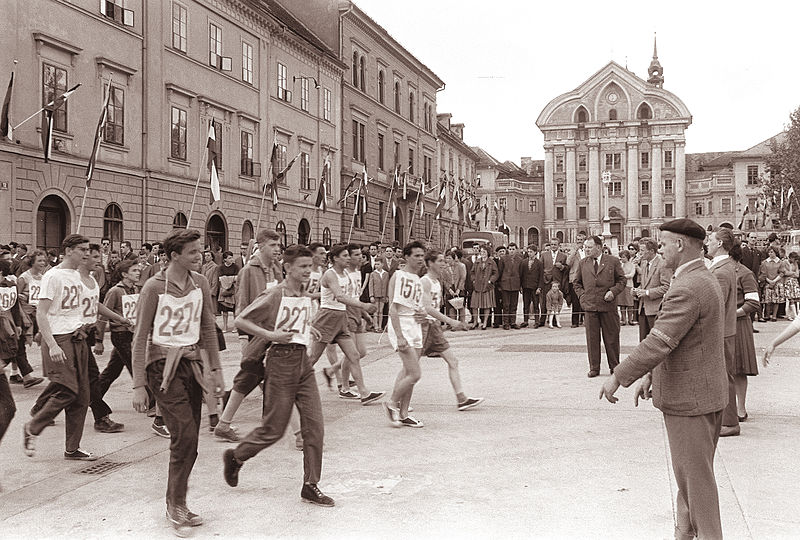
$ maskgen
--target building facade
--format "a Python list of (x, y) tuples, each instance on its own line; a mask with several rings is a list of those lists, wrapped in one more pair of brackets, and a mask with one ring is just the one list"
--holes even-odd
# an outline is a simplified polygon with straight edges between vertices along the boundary
[(559, 236), (572, 243), (579, 233), (602, 234), (604, 216), (610, 217), (610, 233), (619, 243), (628, 242), (639, 236), (655, 235), (660, 224), (669, 219), (687, 216), (687, 188), (685, 154), (685, 132), (692, 120), (689, 110), (678, 97), (663, 88), (663, 71), (655, 52), (647, 81), (612, 61), (575, 89), (552, 100), (541, 112), (536, 123), (544, 135), (544, 227), (547, 237)]
[[(138, 2), (73, 1), (35, 0), (15, 3), (3, 14), (0, 64), (10, 66), (12, 58), (19, 61), (12, 98), (12, 122), (18, 122), (76, 83), (82, 84), (56, 115), (52, 157), (44, 163), (38, 118), (14, 130), (14, 142), (0, 141), (0, 183), (0, 203), (12, 210), (0, 218), (0, 224), (14, 239), (39, 247), (57, 247), (65, 235), (76, 231), (85, 183), (85, 171), (109, 78), (112, 90), (103, 142), (87, 199), (80, 233), (135, 244), (159, 239), (175, 227), (190, 226), (204, 231), (207, 244), (227, 250), (252, 237), (258, 225), (276, 228), (287, 243), (340, 237), (341, 213), (333, 202), (338, 189), (341, 139), (339, 112), (341, 80), (344, 68), (336, 53), (276, 2), (243, 0)], [(261, 211), (263, 187), (270, 177), (270, 155), (277, 140), (281, 165), (299, 153), (300, 157), (280, 188), (277, 212), (268, 202)], [(222, 199), (210, 206), (207, 159), (203, 158), (210, 126), (219, 145), (218, 164)], [(316, 190), (325, 156), (331, 156), (332, 169), (328, 212), (322, 213), (314, 207)], [(191, 208), (196, 183), (200, 182), (196, 202)]]
[(438, 237), (438, 244), (442, 247), (451, 247), (460, 244), (460, 238), (464, 231), (477, 229), (479, 220), (472, 217), (477, 215), (479, 201), (477, 190), (477, 166), (480, 156), (464, 142), (464, 133), (465, 125), (461, 123), (451, 123), (452, 114), (447, 113), (437, 115), (437, 136), (439, 181), (446, 185), (444, 208), (440, 218), (433, 223), (434, 237)]

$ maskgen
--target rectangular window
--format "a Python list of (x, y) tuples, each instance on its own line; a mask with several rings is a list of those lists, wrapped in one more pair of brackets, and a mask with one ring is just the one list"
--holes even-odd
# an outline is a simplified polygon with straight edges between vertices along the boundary
[(562, 183), (557, 183), (556, 186), (556, 197), (558, 198), (562, 198), (565, 196), (564, 193), (564, 184)]
[(323, 95), (323, 118), (327, 121), (331, 121), (331, 109), (332, 99), (331, 90), (325, 87)]
[[(52, 65), (47, 64), (43, 64), (42, 93), (42, 106), (44, 106), (64, 93), (67, 89), (67, 71)], [(67, 132), (67, 114), (68, 102), (65, 102), (63, 105), (54, 111), (53, 122), (53, 129), (58, 131)]]
[(365, 144), (364, 140), (365, 134), (365, 125), (354, 119), (352, 123), (353, 137), (353, 152), (352, 156), (354, 160), (364, 162)]
[(622, 196), (622, 181), (613, 181), (609, 183), (610, 196), (618, 196), (616, 197)]
[(246, 176), (253, 176), (253, 134), (246, 131), (241, 131), (241, 150), (240, 154), (241, 168), (241, 175)]
[(415, 152), (413, 148), (409, 148), (408, 154), (409, 160), (409, 174), (414, 175), (415, 173)]
[(709, 200), (707, 205), (708, 207), (708, 215), (713, 215), (713, 202)]
[(755, 212), (755, 211), (757, 207), (757, 203), (758, 199), (756, 198), (749, 198), (748, 201), (749, 212), (751, 213)]
[(379, 213), (378, 211), (379, 221), (378, 223), (379, 227), (379, 233), (383, 233), (384, 229), (385, 215), (385, 202), (379, 201), (378, 205)]
[(134, 26), (134, 13), (132, 10), (123, 8), (126, 0), (100, 0), (100, 12), (108, 18), (113, 20), (119, 24), (130, 27)]
[(747, 185), (757, 185), (759, 178), (759, 169), (758, 165), (747, 165)]
[(111, 86), (111, 94), (108, 103), (106, 120), (103, 137), (104, 142), (120, 145), (124, 144), (124, 89)]
[(215, 121), (217, 120), (212, 120), (216, 140), (217, 154), (215, 162), (218, 171), (221, 171), (223, 167), (223, 155), (224, 151), (223, 138), (223, 128), (221, 122)]
[(664, 153), (664, 167), (669, 168), (673, 167), (673, 154), (672, 150), (665, 150)]
[(671, 178), (668, 178), (664, 179), (664, 192), (667, 194), (672, 194), (673, 190), (673, 181)]
[(555, 171), (558, 172), (563, 172), (564, 170), (564, 156), (558, 155), (555, 158), (556, 161), (555, 166)]
[(507, 207), (507, 198), (505, 197), (499, 197), (498, 200), (498, 205), (500, 209), (508, 208)]
[[(278, 146), (277, 153), (278, 171), (281, 171), (285, 169), (287, 165), (287, 146), (279, 143)], [(286, 184), (288, 175), (284, 175), (280, 182), (282, 184)]]
[(650, 191), (650, 182), (647, 180), (642, 180), (641, 183), (641, 194), (644, 195), (649, 195)]
[(671, 203), (667, 203), (666, 205), (665, 203), (665, 208), (664, 213), (665, 217), (673, 217), (673, 204)]
[(384, 145), (385, 145), (384, 140), (384, 134), (379, 133), (377, 138), (378, 154), (378, 170), (385, 170), (385, 166), (384, 153), (385, 150)]
[(559, 220), (563, 220), (564, 218), (564, 207), (560, 206), (556, 206), (556, 219)]
[(621, 153), (605, 153), (605, 166), (606, 170), (618, 170), (622, 168), (621, 163)]
[(584, 221), (587, 217), (587, 207), (585, 206), (582, 206), (578, 207), (578, 218)]
[(222, 57), (222, 29), (213, 23), (209, 23), (209, 64), (217, 69), (221, 69)]
[(644, 218), (648, 218), (650, 217), (649, 212), (649, 205), (642, 205), (641, 208), (641, 217)]
[(308, 190), (312, 189), (310, 181), (310, 157), (308, 153), (302, 152), (300, 156), (300, 178), (301, 176), (300, 189), (303, 190)]
[(186, 161), (186, 142), (187, 120), (187, 111), (173, 106), (171, 109), (171, 147), (170, 154), (172, 158)]
[(424, 166), (423, 177), (426, 182), (430, 181), (432, 177), (432, 158), (428, 156), (424, 156)]
[(587, 158), (586, 154), (579, 154), (578, 157), (578, 170), (581, 171), (586, 171), (587, 167)]
[(578, 185), (578, 196), (581, 197), (586, 197), (587, 195), (587, 183), (585, 182), (579, 182)]
[(242, 80), (250, 84), (253, 84), (253, 46), (246, 42), (242, 42)]
[(695, 215), (698, 216), (702, 216), (704, 207), (702, 202), (696, 202), (695, 205)]
[(537, 211), (537, 202), (536, 200), (533, 200), (529, 201), (529, 211), (532, 213), (536, 213)]
[(640, 167), (643, 169), (649, 169), (650, 167), (650, 157), (649, 152), (641, 152), (640, 159)]
[(187, 10), (184, 6), (176, 2), (173, 3), (172, 18), (172, 47), (183, 52), (187, 52), (187, 18), (188, 20)]
[(278, 63), (277, 66), (277, 96), (278, 98), (287, 102), (291, 102), (292, 98), (292, 92), (288, 90), (287, 83), (287, 69), (285, 65)]
[(724, 213), (731, 213), (732, 209), (732, 206), (731, 199), (727, 198), (723, 198), (721, 201), (721, 212)]
[(394, 141), (394, 149), (393, 154), (395, 169), (399, 164), (400, 146), (400, 142), (396, 141)]
[(301, 109), (308, 112), (309, 102), (309, 79), (305, 77), (300, 78), (301, 86)]

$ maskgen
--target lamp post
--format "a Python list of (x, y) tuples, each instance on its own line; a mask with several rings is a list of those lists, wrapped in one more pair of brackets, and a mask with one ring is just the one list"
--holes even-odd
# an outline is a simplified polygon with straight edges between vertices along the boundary
[(605, 242), (611, 237), (609, 210), (609, 190), (612, 179), (612, 175), (610, 171), (604, 171), (602, 174), (602, 182), (604, 186), (604, 214), (602, 235)]

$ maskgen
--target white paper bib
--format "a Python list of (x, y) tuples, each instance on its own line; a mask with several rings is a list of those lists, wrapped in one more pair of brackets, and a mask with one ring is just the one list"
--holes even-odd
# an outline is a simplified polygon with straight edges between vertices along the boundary
[(200, 341), (200, 324), (203, 305), (203, 296), (200, 288), (196, 288), (191, 292), (180, 299), (165, 293), (160, 295), (153, 325), (152, 342), (157, 345), (168, 347), (177, 347), (195, 345)]
[(139, 296), (139, 294), (130, 294), (128, 295), (122, 295), (121, 299), (122, 305), (122, 313), (123, 317), (128, 318), (135, 326), (136, 322), (137, 312), (137, 307)]
[(307, 346), (310, 344), (310, 323), (313, 315), (311, 299), (307, 296), (297, 297), (283, 296), (280, 304), (275, 323), (275, 330), (285, 330), (293, 333), (290, 343), (295, 343)]
[(396, 273), (397, 279), (395, 280), (394, 295), (392, 302), (406, 307), (415, 311), (421, 309), (422, 293), (422, 285), (419, 277), (408, 272), (398, 271)]
[(18, 295), (16, 287), (0, 287), (0, 311), (9, 311), (16, 304)]

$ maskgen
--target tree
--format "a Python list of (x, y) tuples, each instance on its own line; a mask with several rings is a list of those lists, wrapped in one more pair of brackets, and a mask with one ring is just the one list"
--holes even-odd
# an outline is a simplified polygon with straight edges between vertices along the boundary
[[(785, 130), (783, 137), (776, 137), (770, 143), (771, 154), (767, 159), (767, 168), (768, 178), (764, 184), (765, 195), (775, 201), (779, 201), (782, 193), (787, 197), (791, 190), (792, 195), (791, 200), (786, 200), (781, 212), (781, 220), (789, 217), (793, 228), (800, 219), (800, 106), (790, 114), (790, 121)], [(793, 209), (790, 217), (789, 208)]]

